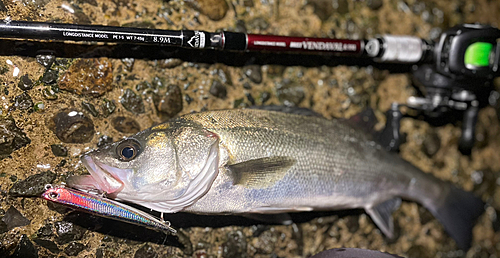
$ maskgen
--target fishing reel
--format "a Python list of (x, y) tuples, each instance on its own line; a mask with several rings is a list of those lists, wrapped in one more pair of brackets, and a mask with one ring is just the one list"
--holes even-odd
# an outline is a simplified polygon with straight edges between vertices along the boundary
[[(464, 154), (469, 155), (474, 144), (475, 134), (475, 127), (479, 110), (489, 104), (494, 105), (499, 97), (498, 92), (494, 91), (493, 78), (500, 76), (499, 66), (500, 58), (500, 30), (491, 26), (466, 24), (455, 27), (443, 33), (433, 48), (432, 63), (415, 66), (412, 72), (414, 84), (421, 94), (421, 97), (413, 96), (408, 99), (406, 104), (394, 103), (387, 113), (387, 120), (386, 127), (381, 135), (381, 141), (389, 150), (398, 151), (402, 141), (399, 129), (402, 117), (422, 117), (431, 124), (436, 126), (462, 121), (462, 133), (459, 144), (459, 150)], [(404, 116), (400, 109), (401, 105), (409, 108)]]

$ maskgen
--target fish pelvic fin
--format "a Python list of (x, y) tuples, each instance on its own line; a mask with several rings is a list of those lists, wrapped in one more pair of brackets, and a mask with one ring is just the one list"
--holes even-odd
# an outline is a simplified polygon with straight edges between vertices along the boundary
[(394, 198), (383, 202), (371, 208), (367, 208), (366, 211), (370, 216), (374, 222), (384, 234), (390, 239), (394, 239), (394, 226), (393, 222), (392, 213), (400, 207), (401, 203), (401, 198)]
[(270, 187), (285, 176), (286, 172), (296, 163), (295, 159), (289, 157), (277, 156), (268, 157), (250, 160), (243, 162), (230, 165), (227, 166), (228, 170), (231, 171), (234, 179), (234, 183), (249, 188), (254, 188), (258, 189)]
[(485, 210), (483, 201), (469, 192), (460, 189), (450, 184), (450, 189), (444, 199), (444, 202), (442, 201), (438, 203), (432, 203), (427, 207), (436, 218), (441, 222), (448, 233), (456, 242), (459, 248), (466, 250), (470, 249), (472, 238), (472, 232), (475, 222), (478, 218)]

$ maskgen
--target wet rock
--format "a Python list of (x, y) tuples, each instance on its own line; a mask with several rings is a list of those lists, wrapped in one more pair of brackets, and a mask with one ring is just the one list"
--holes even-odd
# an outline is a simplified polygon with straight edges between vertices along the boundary
[(178, 66), (182, 64), (183, 62), (183, 60), (176, 58), (170, 58), (166, 59), (160, 60), (157, 61), (157, 65), (161, 68), (166, 69), (170, 69)]
[(34, 239), (33, 241), (38, 245), (43, 247), (47, 249), (52, 253), (56, 254), (60, 252), (60, 250), (56, 244), (52, 241), (43, 239)]
[(113, 138), (106, 135), (104, 135), (100, 137), (98, 143), (97, 142), (97, 147), (100, 147), (113, 142)]
[(9, 195), (14, 196), (40, 196), (44, 192), (44, 188), (46, 184), (52, 183), (56, 178), (56, 174), (50, 171), (44, 171), (44, 172), (30, 176), (24, 180), (18, 181), (11, 187), (9, 191)]
[(135, 114), (140, 114), (145, 112), (145, 107), (142, 98), (130, 89), (126, 89), (124, 94), (121, 97), (120, 102), (125, 109)]
[(134, 255), (134, 258), (156, 258), (158, 255), (154, 249), (154, 248), (149, 245), (150, 244), (146, 244), (139, 248)]
[(227, 237), (227, 241), (223, 244), (223, 257), (246, 257), (246, 251), (247, 243), (246, 239), (244, 235), (241, 231), (240, 232), (239, 230), (228, 233)]
[(34, 85), (32, 80), (29, 78), (28, 74), (23, 74), (25, 75), (21, 76), (19, 81), (18, 86), (21, 90), (26, 91), (32, 89)]
[(226, 15), (228, 8), (228, 6), (225, 0), (185, 0), (185, 3), (189, 6), (210, 18), (212, 20), (217, 21), (222, 19)]
[(0, 160), (1, 160), (9, 156), (12, 152), (21, 148), (29, 144), (31, 141), (21, 129), (17, 127), (13, 118), (9, 117), (5, 118), (0, 118)]
[(41, 237), (49, 237), (53, 235), (54, 233), (54, 228), (53, 224), (47, 224), (43, 226), (37, 231), (36, 236), (40, 238)]
[(86, 230), (70, 222), (64, 221), (59, 221), (55, 223), (54, 224), (56, 231), (57, 236), (56, 241), (59, 244), (64, 244), (77, 240), (81, 240)]
[(95, 107), (95, 106), (90, 103), (82, 101), (84, 102), (80, 103), (82, 104), (82, 107), (94, 117), (97, 117), (98, 115), (98, 113)]
[(85, 247), (85, 245), (81, 243), (76, 242), (72, 242), (64, 249), (64, 253), (65, 253), (70, 256), (75, 256), (79, 254)]
[(37, 55), (36, 57), (36, 61), (47, 69), (51, 67), (55, 60), (55, 55)]
[(119, 116), (112, 119), (111, 123), (116, 130), (120, 132), (130, 134), (134, 134), (140, 131), (140, 125), (133, 119), (129, 117), (127, 117)]
[(262, 82), (262, 77), (261, 66), (257, 65), (251, 65), (243, 67), (243, 72), (250, 80), (251, 81), (258, 84)]
[(284, 105), (289, 106), (295, 106), (299, 105), (299, 103), (303, 101), (305, 97), (305, 95), (303, 87), (296, 83), (291, 82), (287, 81), (282, 82), (284, 83), (279, 83), (277, 86), (277, 95), (279, 99)]
[(441, 146), (441, 141), (436, 131), (432, 130), (426, 136), (422, 144), (422, 151), (429, 157), (431, 157), (435, 155), (439, 150)]
[(103, 99), (103, 102), (101, 106), (101, 110), (102, 114), (104, 117), (108, 117), (110, 115), (115, 111), (116, 107), (115, 102), (111, 100)]
[(383, 5), (383, 0), (368, 0), (367, 2), (367, 6), (372, 10), (376, 10), (380, 9)]
[(95, 59), (80, 59), (73, 63), (61, 77), (58, 84), (61, 89), (75, 93), (79, 95), (100, 96), (113, 89), (112, 63), (106, 58), (101, 58)]
[(218, 80), (214, 80), (210, 88), (209, 93), (214, 96), (218, 98), (225, 99), (227, 96), (227, 90), (225, 86), (220, 82)]
[(27, 92), (23, 92), (23, 93), (15, 97), (14, 107), (15, 109), (24, 110), (29, 110), (33, 108), (33, 102), (31, 98)]
[(45, 99), (50, 100), (54, 100), (58, 98), (58, 97), (55, 91), (50, 87), (45, 87), (42, 91), (42, 95)]
[(44, 74), (41, 79), (41, 83), (42, 82), (46, 84), (50, 84), (55, 83), (58, 77), (58, 72), (54, 70), (47, 70)]
[(2, 219), (3, 222), (7, 225), (7, 229), (10, 230), (14, 228), (19, 227), (25, 226), (30, 224), (30, 220), (29, 220), (22, 215), (17, 209), (12, 206), (6, 211), (6, 212)]
[(130, 72), (132, 71), (135, 61), (135, 59), (133, 58), (125, 58), (121, 59), (121, 61), (124, 66), (124, 70)]
[(18, 258), (38, 258), (38, 251), (30, 240), (29, 240), (28, 236), (23, 234), (21, 237), (17, 247), (13, 254), (9, 257), (13, 258), (15, 257)]
[(55, 156), (62, 157), (66, 157), (68, 153), (67, 148), (59, 144), (52, 144), (51, 147), (52, 152)]
[(63, 109), (53, 117), (49, 123), (48, 127), (55, 133), (59, 140), (65, 143), (85, 143), (90, 141), (93, 137), (95, 133), (93, 121), (81, 112), (73, 109)]
[[(8, 231), (8, 228), (6, 223), (1, 220), (0, 221), (0, 234), (2, 234)], [(1, 255), (2, 251), (1, 253), (1, 247), (0, 250), (0, 257)]]
[(183, 107), (182, 94), (181, 89), (176, 85), (171, 84), (167, 88), (166, 93), (160, 96), (156, 95), (152, 98), (156, 109), (160, 114), (166, 116), (167, 119), (173, 117), (182, 111)]

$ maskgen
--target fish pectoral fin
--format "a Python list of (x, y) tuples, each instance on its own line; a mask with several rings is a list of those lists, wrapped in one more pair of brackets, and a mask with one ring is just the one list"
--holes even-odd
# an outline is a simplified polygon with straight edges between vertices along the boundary
[(401, 204), (401, 198), (393, 198), (379, 204), (371, 208), (367, 208), (366, 211), (370, 216), (374, 222), (386, 236), (390, 239), (394, 239), (394, 228), (392, 214), (394, 211), (398, 209)]
[(247, 213), (240, 216), (261, 222), (270, 223), (284, 225), (291, 225), (293, 222), (289, 214), (285, 213), (270, 214), (254, 213)]
[(265, 188), (271, 186), (284, 177), (286, 173), (296, 162), (296, 160), (292, 158), (283, 156), (272, 156), (274, 157), (269, 157), (250, 160), (232, 165), (227, 165), (227, 169), (233, 173), (234, 183), (249, 188)]

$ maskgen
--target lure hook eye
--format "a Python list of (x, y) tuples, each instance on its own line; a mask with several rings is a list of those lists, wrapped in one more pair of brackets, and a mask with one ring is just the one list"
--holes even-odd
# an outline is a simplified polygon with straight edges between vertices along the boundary
[(55, 200), (59, 198), (60, 194), (55, 192), (50, 192), (48, 195), (50, 199), (51, 199)]
[(54, 187), (50, 184), (46, 184), (44, 187), (45, 192), (46, 191), (53, 188)]

